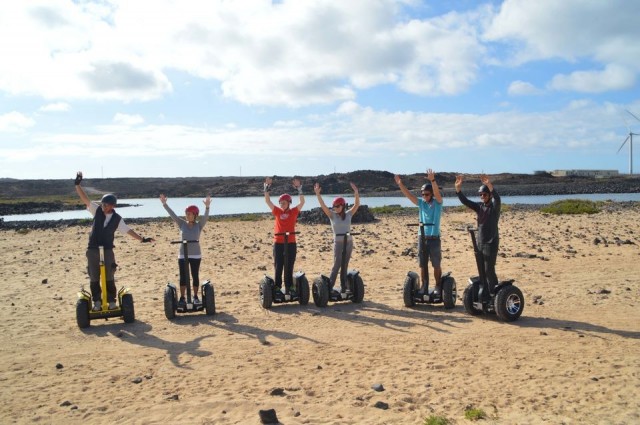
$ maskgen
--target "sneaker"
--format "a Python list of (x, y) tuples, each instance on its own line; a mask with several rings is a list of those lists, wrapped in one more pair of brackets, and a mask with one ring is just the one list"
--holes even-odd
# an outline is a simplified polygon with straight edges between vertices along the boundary
[(196, 296), (194, 296), (193, 303), (195, 304), (199, 304), (201, 303), (198, 297)]
[(116, 310), (118, 308), (116, 302), (114, 301), (112, 301), (108, 303), (108, 309), (111, 310)]
[(102, 310), (101, 301), (95, 301), (92, 310), (95, 311), (100, 311)]
[(181, 297), (178, 302), (178, 307), (181, 308), (186, 308), (186, 302), (184, 297)]

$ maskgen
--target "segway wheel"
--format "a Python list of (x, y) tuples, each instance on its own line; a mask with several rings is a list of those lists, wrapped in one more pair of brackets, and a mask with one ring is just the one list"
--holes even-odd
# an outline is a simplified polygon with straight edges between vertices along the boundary
[(365, 290), (363, 281), (359, 274), (357, 274), (353, 280), (353, 295), (352, 302), (355, 303), (362, 303), (362, 302), (364, 298), (364, 292)]
[(482, 309), (477, 309), (473, 304), (473, 285), (468, 285), (465, 289), (463, 293), (463, 304), (466, 312), (471, 315), (478, 315), (482, 313)]
[(175, 296), (175, 290), (171, 286), (167, 285), (164, 291), (164, 310), (166, 318), (170, 320), (174, 319), (176, 315), (176, 308), (177, 308)]
[(268, 282), (266, 278), (261, 281), (259, 286), (261, 306), (266, 309), (271, 308), (273, 301), (273, 290), (272, 285)]
[(414, 289), (416, 287), (413, 276), (407, 275), (404, 282), (403, 287), (403, 293), (404, 305), (407, 307), (412, 307), (416, 304), (413, 296)]
[(457, 296), (457, 290), (456, 283), (454, 278), (450, 276), (442, 279), (442, 291), (443, 301), (445, 309), (451, 309), (455, 307)]
[(209, 284), (203, 286), (204, 297), (204, 302), (206, 315), (214, 315), (216, 311), (215, 302), (215, 294), (214, 287)]
[(79, 328), (86, 328), (90, 326), (89, 310), (90, 306), (89, 305), (89, 301), (85, 299), (78, 299), (76, 306), (76, 316), (77, 324)]
[(316, 306), (321, 307), (326, 307), (328, 303), (329, 295), (329, 289), (326, 280), (321, 277), (319, 277), (314, 280), (312, 287), (312, 293), (314, 302)]
[(494, 302), (495, 310), (498, 317), (505, 322), (511, 322), (517, 320), (523, 312), (524, 306), (524, 297), (521, 291), (516, 286), (508, 285), (498, 291), (495, 297)]
[(127, 323), (133, 323), (135, 320), (135, 316), (134, 303), (132, 294), (124, 294), (121, 299), (121, 306), (123, 314), (124, 322)]
[(300, 297), (299, 302), (300, 305), (307, 305), (309, 301), (310, 296), (310, 292), (308, 280), (307, 280), (306, 276), (302, 275), (297, 280), (298, 288)]

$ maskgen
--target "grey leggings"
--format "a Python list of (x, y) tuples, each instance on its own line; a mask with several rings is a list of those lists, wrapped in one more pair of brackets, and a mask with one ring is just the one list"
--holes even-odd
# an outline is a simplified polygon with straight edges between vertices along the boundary
[[(341, 268), (342, 264), (342, 254), (344, 243), (342, 236), (339, 240), (334, 242), (334, 261), (330, 276), (330, 282), (332, 287), (334, 286), (337, 279), (338, 272)], [(342, 287), (345, 287), (346, 283), (344, 279), (348, 270), (348, 266), (351, 256), (353, 248), (353, 240), (348, 238), (346, 248), (346, 256), (345, 261), (344, 278), (341, 274), (340, 282)]]
[[(90, 280), (90, 287), (93, 301), (101, 301), (100, 266), (100, 257), (98, 249), (88, 248), (86, 254), (88, 261), (88, 272)], [(107, 300), (113, 303), (116, 299), (116, 292), (117, 292), (114, 280), (114, 274), (116, 267), (115, 258), (113, 249), (104, 249), (104, 255), (107, 289)]]

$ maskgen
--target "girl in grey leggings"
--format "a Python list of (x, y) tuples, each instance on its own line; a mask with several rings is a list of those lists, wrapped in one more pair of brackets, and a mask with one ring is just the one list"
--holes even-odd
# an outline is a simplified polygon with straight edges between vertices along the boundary
[[(320, 195), (321, 189), (320, 185), (316, 182), (314, 189), (321, 208), (330, 220), (334, 235), (334, 259), (333, 265), (330, 276), (330, 290), (333, 290), (339, 272), (342, 266), (342, 254), (344, 242), (344, 237), (335, 235), (344, 234), (350, 232), (351, 222), (352, 218), (356, 213), (360, 205), (359, 193), (357, 188), (354, 183), (350, 183), (354, 193), (354, 204), (350, 209), (346, 210), (346, 202), (344, 198), (340, 197), (335, 198), (332, 204), (332, 209), (328, 208)], [(342, 281), (343, 277), (346, 273), (353, 248), (353, 241), (351, 235), (349, 235), (346, 242), (346, 252), (345, 273), (341, 273), (341, 287), (344, 291), (346, 283)]]

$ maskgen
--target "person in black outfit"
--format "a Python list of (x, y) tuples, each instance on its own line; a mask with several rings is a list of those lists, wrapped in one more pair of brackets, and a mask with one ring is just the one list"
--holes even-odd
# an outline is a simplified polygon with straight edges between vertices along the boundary
[(103, 196), (100, 203), (90, 201), (80, 184), (83, 177), (82, 172), (78, 172), (75, 181), (75, 187), (77, 193), (86, 206), (88, 211), (94, 216), (86, 254), (88, 261), (88, 271), (94, 311), (100, 311), (102, 307), (101, 299), (99, 246), (104, 246), (104, 257), (106, 274), (108, 309), (113, 310), (117, 308), (116, 301), (117, 293), (114, 278), (114, 274), (116, 266), (113, 250), (114, 244), (114, 235), (116, 230), (127, 234), (141, 242), (153, 242), (153, 238), (144, 238), (127, 226), (122, 218), (115, 210), (117, 199), (115, 195), (107, 194)]
[(499, 246), (499, 239), (498, 222), (500, 217), (501, 207), (501, 200), (499, 195), (486, 175), (482, 174), (480, 177), (482, 184), (477, 192), (481, 198), (481, 202), (472, 202), (461, 192), (461, 188), (463, 177), (458, 175), (455, 182), (455, 191), (461, 203), (476, 212), (477, 216), (478, 234), (477, 242), (478, 248), (482, 253), (484, 258), (484, 267), (485, 273), (491, 292), (498, 283), (498, 279), (496, 274), (495, 267)]

